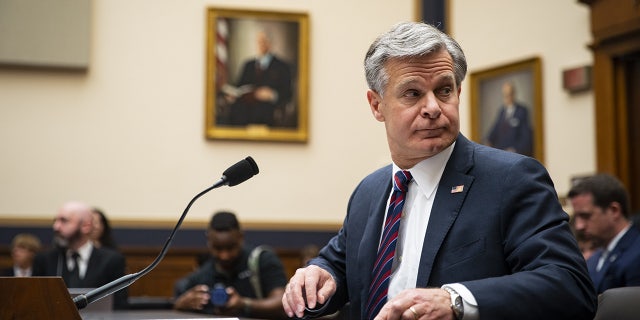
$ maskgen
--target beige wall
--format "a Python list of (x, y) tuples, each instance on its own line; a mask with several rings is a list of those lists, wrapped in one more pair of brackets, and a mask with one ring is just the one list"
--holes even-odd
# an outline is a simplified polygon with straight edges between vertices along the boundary
[[(206, 221), (213, 210), (224, 208), (236, 210), (244, 221), (341, 223), (349, 194), (364, 175), (389, 161), (383, 126), (372, 118), (366, 102), (362, 58), (371, 41), (396, 21), (413, 19), (414, 0), (390, 1), (377, 0), (263, 1), (94, 0), (91, 63), (87, 74), (39, 70), (0, 69), (0, 218), (49, 218), (64, 200), (79, 199), (101, 207), (115, 220), (171, 220), (179, 216), (191, 197), (218, 179), (226, 167), (251, 154), (262, 171), (255, 178), (233, 188), (224, 187), (203, 196), (193, 207), (187, 221)], [(203, 137), (206, 11), (209, 6), (302, 12), (310, 15), (310, 138), (307, 144), (208, 141)], [(491, 1), (453, 0), (450, 29), (460, 41), (467, 54), (471, 72), (534, 55), (540, 56), (543, 62), (546, 162), (560, 194), (567, 191), (569, 177), (594, 170), (592, 93), (570, 96), (561, 89), (561, 69), (590, 63), (587, 8), (572, 1)], [(469, 132), (469, 88), (464, 85), (461, 108), (463, 132)]]

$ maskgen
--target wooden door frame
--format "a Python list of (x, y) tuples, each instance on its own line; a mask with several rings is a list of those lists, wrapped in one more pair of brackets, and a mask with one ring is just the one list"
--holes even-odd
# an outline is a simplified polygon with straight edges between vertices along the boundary
[(596, 137), (596, 155), (597, 171), (609, 173), (618, 177), (628, 189), (631, 185), (630, 178), (630, 144), (628, 135), (627, 108), (627, 90), (632, 88), (626, 88), (626, 71), (620, 58), (631, 53), (640, 52), (640, 2), (633, 0), (578, 0), (590, 7), (591, 25), (593, 40), (590, 46), (594, 56), (593, 76), (595, 133)]

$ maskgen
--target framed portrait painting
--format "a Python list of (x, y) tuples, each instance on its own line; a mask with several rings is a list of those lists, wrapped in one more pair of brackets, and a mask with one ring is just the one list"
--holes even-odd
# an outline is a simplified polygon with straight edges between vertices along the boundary
[(301, 13), (292, 13), (209, 8), (207, 12), (207, 63), (205, 117), (205, 136), (210, 139), (301, 142), (306, 142), (308, 137), (308, 15)]
[(541, 162), (544, 162), (543, 133), (543, 117), (541, 80), (541, 60), (536, 57), (476, 72), (470, 73), (471, 97), (471, 140), (497, 148), (522, 154), (536, 158)]

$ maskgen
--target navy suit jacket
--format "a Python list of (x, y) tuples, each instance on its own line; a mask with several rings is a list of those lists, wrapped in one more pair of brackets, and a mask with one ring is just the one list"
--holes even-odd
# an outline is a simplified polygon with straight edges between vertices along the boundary
[[(481, 319), (593, 319), (596, 308), (596, 295), (583, 258), (568, 224), (568, 216), (561, 208), (551, 180), (545, 168), (534, 159), (473, 143), (460, 134), (438, 186), (424, 241), (416, 287), (437, 287), (449, 283), (461, 283), (469, 289), (477, 300)], [(320, 252), (319, 257), (310, 262), (330, 271), (337, 282), (339, 288), (326, 307), (330, 313), (350, 301), (349, 319), (361, 319), (365, 308), (373, 266), (391, 184), (391, 166), (386, 166), (367, 176), (357, 187), (350, 198), (347, 215), (340, 231)], [(452, 188), (463, 186), (461, 192), (453, 192)]]
[[(81, 281), (83, 288), (96, 288), (119, 278), (123, 276), (125, 271), (125, 260), (124, 256), (115, 250), (103, 248), (98, 248), (94, 247), (90, 256), (85, 276)], [(58, 249), (53, 249), (48, 251), (37, 254), (34, 259), (33, 268), (33, 276), (61, 276), (67, 284), (69, 273), (67, 269), (66, 259), (62, 251)], [(127, 307), (127, 290), (123, 289), (114, 294), (114, 308), (119, 309), (123, 309)]]
[(591, 256), (587, 261), (588, 269), (594, 283), (598, 295), (608, 289), (613, 288), (631, 286), (640, 286), (640, 231), (635, 226), (631, 226), (608, 256), (599, 272), (595, 270), (598, 262), (603, 253), (603, 249), (600, 249)]

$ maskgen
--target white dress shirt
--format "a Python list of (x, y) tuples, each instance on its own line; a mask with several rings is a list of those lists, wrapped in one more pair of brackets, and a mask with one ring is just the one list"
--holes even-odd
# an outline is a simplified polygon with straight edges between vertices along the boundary
[[(88, 265), (89, 259), (91, 255), (93, 249), (93, 245), (91, 241), (89, 241), (80, 247), (77, 251), (79, 255), (78, 260), (79, 274), (79, 278), (84, 279)], [(72, 251), (68, 250), (66, 254), (66, 259), (67, 267), (69, 271), (73, 271), (75, 264), (72, 255)]]
[[(388, 300), (406, 289), (416, 288), (417, 278), (425, 235), (439, 182), (449, 159), (455, 146), (455, 142), (449, 147), (433, 157), (423, 160), (408, 170), (413, 178), (409, 186), (405, 201), (399, 233), (401, 238), (397, 244), (388, 294)], [(445, 285), (459, 293), (463, 300), (465, 312), (463, 320), (474, 320), (478, 318), (477, 303), (472, 293), (463, 285), (457, 283)], [(392, 176), (401, 169), (395, 164), (393, 164)], [(387, 205), (391, 196), (390, 192)]]
[(24, 269), (19, 267), (20, 266), (14, 266), (13, 269), (15, 278), (16, 277), (30, 277), (32, 274), (32, 268), (30, 267)]

